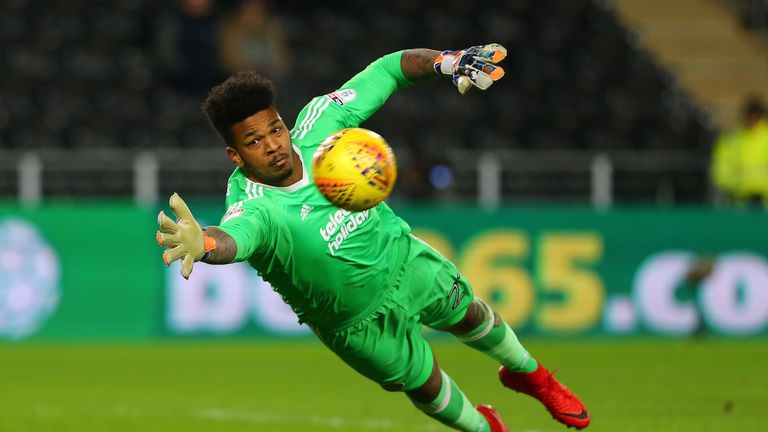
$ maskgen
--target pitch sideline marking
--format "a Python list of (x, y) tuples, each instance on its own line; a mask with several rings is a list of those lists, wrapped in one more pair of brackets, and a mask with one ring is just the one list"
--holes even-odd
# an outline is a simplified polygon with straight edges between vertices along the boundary
[[(267, 413), (238, 411), (219, 409), (211, 409), (198, 412), (198, 416), (205, 419), (226, 422), (245, 422), (265, 424), (291, 424), (301, 426), (313, 426), (335, 428), (342, 428), (349, 427), (360, 430), (402, 430), (406, 427), (421, 431), (432, 431), (445, 430), (442, 426), (436, 423), (422, 423), (405, 426), (389, 419), (352, 419), (335, 416), (331, 417), (314, 416), (306, 417), (290, 416)], [(546, 432), (536, 429), (526, 429), (521, 432)]]
[(235, 411), (219, 409), (212, 409), (199, 412), (199, 416), (206, 419), (220, 421), (237, 421), (268, 424), (291, 424), (301, 426), (310, 426), (334, 428), (351, 428), (361, 430), (401, 430), (415, 428), (414, 430), (435, 431), (440, 430), (440, 426), (434, 423), (414, 424), (406, 426), (388, 419), (363, 419), (345, 418), (336, 416), (332, 417), (313, 416), (307, 417), (289, 416), (266, 413)]

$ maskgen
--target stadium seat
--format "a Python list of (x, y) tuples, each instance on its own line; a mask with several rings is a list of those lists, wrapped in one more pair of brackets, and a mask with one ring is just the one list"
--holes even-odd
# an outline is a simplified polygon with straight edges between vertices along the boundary
[[(611, 9), (591, 0), (499, 0), (492, 9), (461, 0), (391, 1), (321, 2), (307, 1), (273, 3), (292, 52), (293, 71), (280, 92), (280, 104), (289, 120), (313, 96), (331, 91), (376, 57), (407, 47), (459, 48), (469, 44), (496, 41), (506, 44), (510, 54), (504, 65), (508, 75), (489, 92), (475, 91), (472, 96), (461, 97), (450, 87), (438, 82), (397, 94), (366, 126), (397, 135), (398, 146), (416, 149), (427, 158), (440, 158), (447, 148), (605, 151), (674, 149), (706, 154), (713, 134), (705, 116), (676, 85), (674, 78), (639, 47), (633, 34), (622, 26)], [(153, 0), (120, 1), (101, 5), (85, 0), (73, 0), (67, 3), (13, 0), (0, 13), (0, 135), (4, 148), (79, 148), (112, 147), (143, 148), (185, 147), (204, 148), (220, 144), (200, 111), (200, 97), (187, 94), (175, 87), (157, 52), (157, 17), (176, 15), (176, 2)], [(43, 125), (34, 132), (26, 130), (38, 115)], [(221, 2), (221, 14), (235, 2)], [(449, 124), (451, 134), (439, 129)]]

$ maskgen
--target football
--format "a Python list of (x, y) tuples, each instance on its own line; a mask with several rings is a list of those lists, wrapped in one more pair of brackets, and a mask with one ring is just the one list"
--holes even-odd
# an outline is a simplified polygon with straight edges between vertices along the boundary
[(393, 152), (382, 136), (369, 130), (361, 128), (348, 128), (333, 133), (322, 142), (314, 154), (312, 165), (315, 183), (322, 194), (333, 204), (348, 211), (362, 211), (373, 207), (388, 197), (394, 186), (397, 174), (396, 160)]

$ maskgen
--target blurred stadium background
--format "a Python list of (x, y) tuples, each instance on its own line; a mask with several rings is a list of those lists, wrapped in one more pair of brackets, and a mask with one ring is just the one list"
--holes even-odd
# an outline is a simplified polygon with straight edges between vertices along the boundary
[[(292, 431), (441, 430), (408, 405), (404, 397), (384, 393), (346, 368), (309, 335), (263, 281), (245, 266), (198, 267), (188, 283), (162, 265), (154, 240), (155, 216), (173, 190), (190, 200), (195, 214), (212, 225), (220, 218), (230, 163), (198, 106), (208, 89), (235, 69), (254, 68), (274, 78), (280, 88), (279, 105), (288, 123), (313, 95), (329, 93), (381, 54), (412, 47), (451, 49), (499, 41), (509, 49), (505, 78), (488, 91), (460, 97), (444, 79), (399, 92), (364, 126), (385, 135), (399, 157), (400, 175), (390, 204), (429, 242), (454, 259), (482, 296), (490, 299), (536, 354), (584, 398), (592, 410), (595, 431), (768, 431), (766, 376), (768, 309), (768, 238), (764, 205), (731, 200), (711, 182), (712, 150), (719, 136), (740, 127), (744, 99), (768, 96), (768, 2), (761, 0), (463, 0), (321, 1), (1, 0), (0, 5), (0, 341), (0, 431), (215, 430)], [(495, 380), (493, 363), (434, 334), (440, 361), (478, 403), (493, 403), (515, 431), (560, 431), (536, 403), (503, 391)], [(768, 172), (768, 139), (760, 146)]]

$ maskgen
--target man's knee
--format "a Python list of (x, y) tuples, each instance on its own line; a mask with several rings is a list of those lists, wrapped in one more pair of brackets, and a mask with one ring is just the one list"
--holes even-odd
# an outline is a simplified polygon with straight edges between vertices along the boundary
[(381, 383), (380, 386), (385, 390), (391, 392), (398, 392), (403, 391), (405, 387), (405, 383), (399, 382), (390, 382), (386, 383)]
[(456, 335), (461, 335), (466, 334), (476, 329), (483, 324), (492, 321), (494, 326), (500, 325), (501, 320), (488, 304), (476, 297), (472, 304), (467, 309), (465, 316), (456, 324), (445, 329), (444, 330)]
[(406, 392), (407, 395), (412, 401), (420, 403), (428, 403), (434, 401), (439, 395), (442, 385), (442, 375), (436, 360), (434, 359), (432, 371), (426, 382), (417, 388)]

